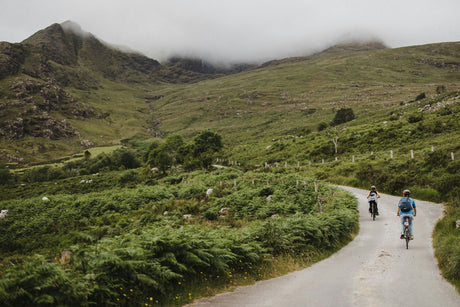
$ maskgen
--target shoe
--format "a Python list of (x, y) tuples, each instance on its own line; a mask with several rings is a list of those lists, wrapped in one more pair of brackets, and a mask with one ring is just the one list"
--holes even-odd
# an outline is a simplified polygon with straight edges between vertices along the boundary
[(401, 233), (400, 239), (404, 239), (405, 237), (404, 238), (404, 233)]
[(377, 217), (379, 214), (379, 212), (376, 212)]
[(414, 238), (414, 236), (410, 236), (410, 240), (413, 240)]

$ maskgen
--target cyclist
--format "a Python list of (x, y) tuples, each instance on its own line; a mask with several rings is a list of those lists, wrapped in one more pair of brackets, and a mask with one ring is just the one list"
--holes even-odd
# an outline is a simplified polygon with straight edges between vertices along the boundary
[(376, 215), (379, 215), (378, 211), (377, 202), (377, 198), (380, 198), (380, 194), (376, 191), (376, 186), (372, 185), (371, 187), (371, 191), (368, 194), (367, 198), (369, 201), (369, 212), (372, 213), (371, 204), (373, 202), (375, 202), (376, 210)]
[(414, 239), (413, 232), (413, 220), (416, 215), (416, 208), (415, 201), (411, 198), (410, 197), (410, 193), (412, 193), (408, 190), (404, 190), (403, 193), (404, 198), (401, 198), (398, 204), (398, 208), (397, 215), (400, 216), (401, 228), (401, 239), (404, 239), (404, 217), (407, 216), (409, 217), (409, 223), (410, 239), (412, 240)]

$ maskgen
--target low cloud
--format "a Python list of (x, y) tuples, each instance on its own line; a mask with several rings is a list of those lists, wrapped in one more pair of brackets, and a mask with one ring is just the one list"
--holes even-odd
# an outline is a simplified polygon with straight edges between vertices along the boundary
[(293, 56), (305, 55), (322, 49), (344, 40), (380, 40), (390, 47), (394, 47), (460, 40), (460, 20), (457, 15), (460, 10), (460, 0), (388, 0), (384, 1), (352, 0), (323, 0), (319, 1), (293, 0), (193, 0), (178, 0), (158, 1), (136, 0), (129, 1), (113, 0), (92, 1), (88, 0), (72, 1), (50, 0), (36, 1), (18, 0), (12, 1), (0, 0), (3, 8), (0, 13), (0, 40), (20, 41), (52, 23), (71, 20), (81, 25), (83, 29), (110, 43), (127, 46), (158, 60), (162, 61), (173, 55), (201, 57), (214, 62), (259, 62)]

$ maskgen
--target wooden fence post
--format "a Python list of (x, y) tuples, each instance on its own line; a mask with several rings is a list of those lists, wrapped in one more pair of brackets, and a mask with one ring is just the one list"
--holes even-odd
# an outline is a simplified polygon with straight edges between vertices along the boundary
[(414, 152), (415, 151), (411, 150), (411, 159), (414, 159)]
[(451, 159), (454, 160), (454, 152), (451, 152)]
[(390, 150), (390, 156), (392, 160), (393, 158), (393, 150)]

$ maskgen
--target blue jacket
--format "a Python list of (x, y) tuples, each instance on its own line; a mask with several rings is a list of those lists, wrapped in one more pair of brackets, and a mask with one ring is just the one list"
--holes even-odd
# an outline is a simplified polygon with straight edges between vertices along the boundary
[[(405, 212), (400, 211), (400, 214), (408, 214), (413, 215), (414, 213), (413, 209), (409, 210), (411, 211)], [(415, 201), (411, 198), (409, 196), (409, 201), (410, 201), (413, 208), (416, 208)], [(398, 205), (399, 209), (401, 206), (401, 202), (403, 198), (399, 201)]]

